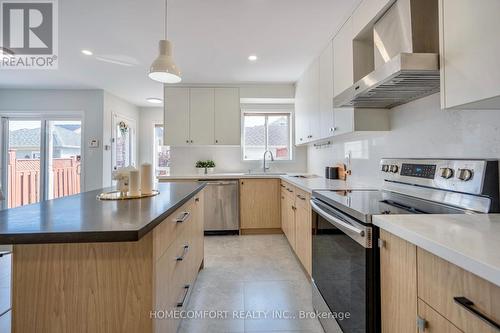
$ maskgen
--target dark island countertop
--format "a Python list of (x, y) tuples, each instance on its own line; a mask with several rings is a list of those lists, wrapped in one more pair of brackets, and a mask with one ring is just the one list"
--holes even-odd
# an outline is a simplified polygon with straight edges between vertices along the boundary
[(205, 187), (205, 183), (191, 182), (158, 183), (159, 195), (147, 198), (129, 200), (109, 201), (96, 200), (96, 196), (102, 192), (112, 189), (104, 189), (86, 192), (75, 195), (20, 207), (0, 211), (0, 244), (32, 244), (55, 243), (102, 242), (137, 241)]

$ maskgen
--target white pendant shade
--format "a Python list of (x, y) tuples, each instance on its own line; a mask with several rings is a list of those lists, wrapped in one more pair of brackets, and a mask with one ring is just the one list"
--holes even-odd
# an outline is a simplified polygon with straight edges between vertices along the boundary
[(166, 83), (177, 83), (181, 82), (180, 72), (173, 60), (172, 53), (172, 47), (170, 41), (166, 40), (159, 40), (159, 55), (153, 62), (150, 68), (149, 74), (148, 76), (152, 79), (159, 82)]

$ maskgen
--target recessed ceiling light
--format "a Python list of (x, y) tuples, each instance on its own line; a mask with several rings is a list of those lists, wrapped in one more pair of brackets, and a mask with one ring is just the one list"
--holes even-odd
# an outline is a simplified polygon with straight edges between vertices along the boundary
[(85, 49), (84, 49), (80, 51), (82, 52), (81, 53), (88, 56), (92, 56), (93, 54), (93, 52), (89, 50)]
[(254, 62), (258, 60), (258, 57), (255, 55), (250, 55), (249, 57), (248, 55), (248, 60), (252, 62)]
[(150, 103), (155, 104), (159, 104), (163, 103), (163, 100), (159, 98), (147, 98), (146, 100)]

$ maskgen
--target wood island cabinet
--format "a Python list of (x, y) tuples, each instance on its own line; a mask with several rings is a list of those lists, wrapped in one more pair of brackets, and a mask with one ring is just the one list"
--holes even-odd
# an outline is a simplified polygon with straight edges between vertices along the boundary
[[(13, 254), (12, 332), (88, 333), (135, 333), (139, 332), (176, 333), (180, 321), (175, 319), (165, 319), (166, 311), (184, 309), (198, 272), (203, 263), (204, 250), (203, 239), (203, 190), (185, 203), (137, 241), (14, 245)], [(158, 316), (152, 315), (153, 311), (159, 311)]]

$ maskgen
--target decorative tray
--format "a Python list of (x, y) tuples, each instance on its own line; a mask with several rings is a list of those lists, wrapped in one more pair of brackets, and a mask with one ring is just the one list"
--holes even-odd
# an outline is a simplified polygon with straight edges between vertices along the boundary
[(152, 193), (149, 194), (131, 195), (127, 192), (114, 191), (101, 193), (102, 194), (97, 195), (97, 199), (100, 200), (126, 200), (137, 199), (155, 196), (161, 193), (157, 190), (153, 190)]

